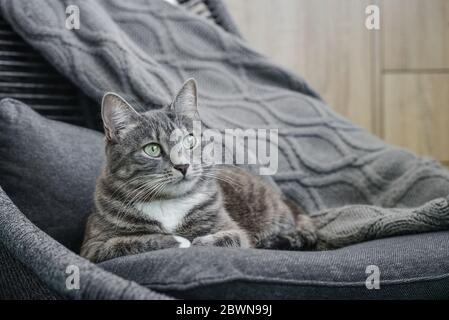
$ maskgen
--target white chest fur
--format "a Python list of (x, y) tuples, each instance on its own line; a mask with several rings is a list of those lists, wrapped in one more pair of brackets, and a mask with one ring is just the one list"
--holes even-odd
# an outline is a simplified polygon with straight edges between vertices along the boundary
[(157, 221), (160, 222), (165, 229), (170, 232), (174, 231), (184, 218), (187, 213), (195, 206), (206, 200), (207, 195), (201, 193), (197, 193), (185, 198), (147, 202), (141, 202), (136, 204), (135, 207), (148, 217)]

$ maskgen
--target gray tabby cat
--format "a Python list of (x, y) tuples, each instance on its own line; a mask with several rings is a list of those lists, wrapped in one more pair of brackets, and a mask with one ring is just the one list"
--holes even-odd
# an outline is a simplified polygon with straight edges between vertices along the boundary
[[(189, 162), (184, 154), (199, 146), (199, 139), (192, 134), (192, 120), (199, 120), (197, 110), (197, 88), (194, 79), (189, 79), (183, 86), (170, 106), (140, 114), (119, 96), (112, 93), (105, 94), (102, 104), (102, 115), (106, 137), (106, 165), (97, 183), (95, 197), (95, 209), (88, 219), (84, 242), (80, 254), (93, 262), (98, 262), (126, 255), (167, 248), (186, 248), (190, 246), (217, 246), (228, 247), (286, 249), (294, 250), (312, 248), (316, 242), (315, 228), (310, 218), (302, 213), (295, 205), (287, 200), (259, 177), (234, 166), (209, 166)], [(182, 149), (175, 160), (170, 152), (177, 142), (170, 139), (171, 133), (175, 130), (183, 132)]]

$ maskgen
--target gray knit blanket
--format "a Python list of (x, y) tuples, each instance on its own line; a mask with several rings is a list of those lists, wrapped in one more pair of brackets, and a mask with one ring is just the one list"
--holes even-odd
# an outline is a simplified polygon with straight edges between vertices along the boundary
[[(276, 65), (255, 51), (240, 37), (226, 31), (212, 22), (160, 0), (50, 1), (43, 0), (23, 1), (0, 0), (4, 17), (25, 40), (38, 50), (63, 74), (88, 95), (99, 102), (105, 91), (115, 91), (132, 98), (145, 108), (153, 108), (168, 103), (183, 81), (190, 77), (197, 78), (200, 90), (200, 112), (206, 126), (221, 130), (228, 128), (279, 128), (279, 169), (273, 179), (283, 192), (314, 216), (319, 226), (320, 248), (334, 248), (381, 237), (449, 229), (449, 171), (434, 160), (419, 157), (408, 151), (388, 145), (335, 113), (321, 100), (314, 96), (302, 78)], [(80, 29), (68, 30), (65, 26), (68, 5), (77, 5), (80, 10)]]

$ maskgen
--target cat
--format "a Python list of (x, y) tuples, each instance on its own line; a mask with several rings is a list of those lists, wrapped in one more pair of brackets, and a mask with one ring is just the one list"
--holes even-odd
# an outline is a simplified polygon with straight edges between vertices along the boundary
[[(312, 248), (316, 243), (316, 231), (312, 219), (260, 177), (236, 166), (207, 166), (200, 163), (189, 163), (183, 153), (195, 148), (201, 148), (201, 144), (192, 132), (192, 120), (200, 121), (197, 109), (198, 95), (195, 79), (189, 79), (184, 83), (171, 104), (160, 109), (139, 113), (119, 95), (109, 92), (103, 97), (101, 113), (106, 137), (106, 164), (97, 182), (94, 209), (88, 219), (81, 255), (94, 262), (99, 262), (117, 257), (166, 248), (186, 248), (192, 246), (207, 246), (296, 250)], [(169, 138), (174, 129), (183, 133), (181, 153), (175, 161), (170, 151), (176, 143)]]

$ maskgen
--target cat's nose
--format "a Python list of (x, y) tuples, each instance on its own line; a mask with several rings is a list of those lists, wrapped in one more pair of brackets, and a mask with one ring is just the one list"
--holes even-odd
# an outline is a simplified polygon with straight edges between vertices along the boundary
[(186, 174), (187, 170), (189, 166), (189, 164), (181, 164), (179, 165), (174, 165), (174, 167), (175, 169), (180, 171), (183, 175), (184, 177)]

